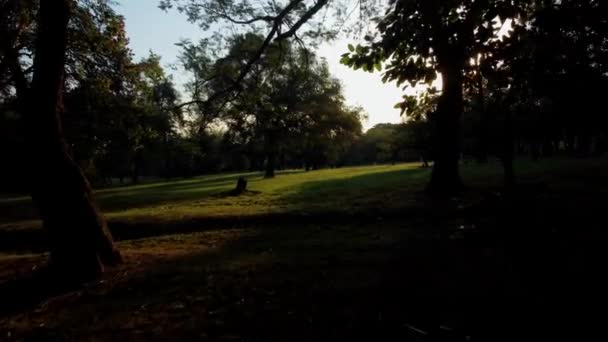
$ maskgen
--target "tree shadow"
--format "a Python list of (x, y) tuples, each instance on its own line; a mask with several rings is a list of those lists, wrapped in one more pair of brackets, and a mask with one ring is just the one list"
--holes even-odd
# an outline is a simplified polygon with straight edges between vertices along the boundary
[[(348, 178), (324, 180), (303, 183), (297, 190), (280, 197), (284, 202), (302, 204), (295, 210), (310, 211), (347, 210), (353, 212), (360, 212), (363, 207), (367, 212), (392, 213), (399, 209), (403, 209), (418, 202), (423, 204), (425, 200), (422, 194), (429, 173), (429, 169), (418, 168), (414, 169), (381, 171), (359, 175)], [(348, 198), (349, 202), (345, 202)]]
[[(114, 238), (119, 241), (157, 236), (161, 235), (223, 229), (227, 227), (238, 227), (249, 224), (266, 225), (275, 223), (288, 224), (304, 224), (318, 222), (336, 223), (361, 221), (366, 222), (374, 222), (380, 216), (385, 216), (389, 220), (393, 217), (411, 212), (425, 210), (424, 196), (419, 196), (428, 170), (424, 169), (382, 171), (343, 179), (306, 182), (294, 191), (281, 196), (280, 201), (297, 204), (286, 213), (266, 213), (251, 215), (232, 215), (224, 217), (201, 217), (162, 221), (110, 221), (109, 226)], [(123, 191), (123, 198), (113, 195), (111, 208), (104, 207), (105, 210), (137, 206), (137, 201), (145, 201), (147, 205), (169, 201), (191, 200), (205, 198), (228, 198), (236, 181), (231, 175), (212, 179), (192, 180), (177, 184), (164, 184), (135, 191)], [(17, 229), (0, 230), (0, 251), (22, 252), (43, 252), (47, 250), (47, 233), (37, 227)], [(389, 192), (378, 195), (379, 189), (386, 189), (388, 184), (395, 185)], [(256, 196), (259, 192), (249, 191), (243, 196)], [(353, 203), (345, 203), (345, 198), (352, 199)], [(102, 205), (107, 198), (99, 197)], [(166, 188), (172, 191), (159, 191)], [(289, 171), (293, 174), (301, 171)], [(257, 176), (262, 177), (261, 172)]]
[[(183, 201), (201, 200), (230, 189), (235, 185), (238, 178), (242, 176), (252, 180), (263, 180), (263, 173), (258, 172), (239, 173), (224, 175), (203, 176), (190, 179), (185, 179), (167, 182), (152, 183), (106, 189), (96, 191), (96, 198), (103, 211), (112, 211), (127, 208), (138, 208)], [(6, 199), (0, 202), (0, 223), (9, 223), (38, 218), (38, 213), (30, 198), (19, 197), (14, 199)], [(305, 172), (300, 170), (287, 170), (278, 172), (277, 176), (295, 174)]]
[[(576, 234), (571, 225), (581, 217), (560, 198), (548, 199), (544, 193), (528, 194), (524, 197), (508, 199), (497, 197), (479, 202), (479, 207), (461, 211), (459, 215), (433, 217), (433, 210), (398, 216), (393, 220), (373, 220), (347, 219), (346, 214), (335, 221), (321, 215), (306, 223), (293, 217), (286, 221), (247, 223), (228, 230), (189, 235), (178, 242), (202, 246), (185, 255), (165, 258), (134, 274), (106, 290), (44, 309), (53, 316), (53, 324), (38, 332), (43, 337), (74, 337), (123, 338), (136, 334), (143, 339), (190, 339), (197, 338), (283, 341), (367, 339), (376, 340), (452, 341), (479, 340), (505, 341), (565, 336), (578, 329), (580, 336), (591, 315), (575, 302), (579, 299), (603, 301), (601, 282), (591, 283), (607, 256), (601, 248), (607, 234)], [(1, 291), (17, 302), (27, 296)], [(235, 234), (234, 238), (222, 241), (221, 234)], [(28, 324), (38, 323), (34, 316)]]
[[(163, 338), (190, 339), (194, 338), (260, 340), (339, 340), (352, 339), (385, 340), (397, 338), (422, 341), (494, 340), (501, 341), (567, 336), (581, 339), (602, 317), (592, 314), (591, 308), (599, 309), (606, 302), (605, 281), (602, 276), (608, 258), (605, 247), (608, 237), (603, 228), (603, 192), (551, 192), (541, 189), (507, 197), (495, 195), (479, 200), (475, 205), (445, 214), (428, 202), (408, 211), (390, 204), (356, 212), (313, 212), (307, 205), (305, 214), (274, 215), (217, 221), (195, 221), (170, 226), (124, 227), (114, 232), (124, 240), (171, 234), (208, 231), (196, 244), (215, 244), (213, 234), (246, 233), (213, 248), (165, 259), (146, 268), (99, 294), (90, 294), (52, 308), (55, 325), (42, 330), (43, 337), (77, 334), (81, 336), (124, 337), (135, 332), (145, 339)], [(338, 192), (361, 185), (361, 197), (373, 190), (379, 179), (393, 182), (403, 172), (424, 172), (414, 170), (383, 172), (349, 179), (313, 182), (302, 185), (302, 192), (294, 195), (312, 199), (322, 191)], [(30, 309), (50, 294), (30, 284), (14, 283), (0, 290), (4, 299), (19, 304), (13, 312)], [(403, 183), (394, 190), (415, 193), (421, 184), (414, 181)], [(340, 200), (340, 195), (327, 194), (319, 202)], [(102, 325), (97, 316), (108, 320)]]

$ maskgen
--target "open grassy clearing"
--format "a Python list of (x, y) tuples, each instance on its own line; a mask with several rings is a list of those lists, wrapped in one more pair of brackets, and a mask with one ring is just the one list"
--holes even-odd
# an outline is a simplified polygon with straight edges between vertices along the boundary
[[(353, 167), (306, 172), (300, 171), (284, 171), (273, 179), (264, 179), (261, 173), (210, 175), (186, 179), (97, 190), (100, 204), (107, 217), (114, 236), (119, 240), (142, 238), (151, 236), (209, 230), (238, 225), (263, 225), (281, 223), (337, 223), (347, 221), (373, 221), (380, 216), (398, 218), (419, 215), (436, 207), (423, 193), (431, 171), (420, 167), (418, 163), (406, 164)], [(583, 180), (594, 183), (596, 193), (608, 191), (602, 176), (608, 167), (606, 159), (575, 160), (571, 159), (551, 159), (538, 162), (522, 159), (516, 164), (519, 177), (524, 184), (545, 184), (553, 190), (575, 192), (588, 191)], [(45, 251), (46, 238), (29, 197), (0, 197), (0, 253), (24, 253)], [(483, 192), (498, 191), (503, 171), (497, 161), (483, 165), (468, 163), (462, 166), (463, 179), (473, 189), (459, 198), (457, 203), (449, 203), (448, 207), (467, 206), (483, 200)], [(249, 191), (241, 196), (229, 196), (228, 191), (233, 189), (239, 176), (245, 176), (249, 181)]]
[[(0, 340), (146, 340), (278, 341), (347, 340), (466, 341), (545, 340), (553, 336), (582, 338), (592, 332), (578, 327), (601, 323), (590, 311), (606, 303), (604, 273), (607, 240), (603, 220), (608, 183), (606, 159), (521, 161), (518, 171), (525, 185), (512, 199), (497, 195), (501, 173), (498, 163), (463, 165), (463, 176), (473, 189), (463, 196), (438, 203), (424, 199), (421, 193), (429, 172), (414, 165), (379, 166), (284, 174), (270, 181), (249, 174), (251, 194), (235, 197), (220, 195), (233, 186), (236, 175), (213, 176), (99, 191), (101, 200), (114, 225), (130, 219), (134, 225), (115, 228), (154, 231), (153, 221), (168, 215), (166, 230), (122, 239), (118, 244), (126, 259), (122, 266), (108, 270), (103, 279), (81, 289), (57, 293), (41, 291), (42, 280), (28, 278), (44, 263), (45, 255), (37, 253), (14, 255), (7, 249), (0, 262)], [(186, 214), (193, 215), (192, 229), (178, 235), (173, 229)], [(202, 220), (206, 215), (243, 216), (244, 220)], [(308, 221), (294, 215), (278, 221), (280, 215), (307, 211)], [(107, 209), (118, 203), (130, 203), (123, 211)], [(260, 201), (257, 207), (242, 213), (254, 200)], [(359, 212), (374, 214), (364, 220), (355, 214)], [(255, 221), (256, 215), (268, 215), (268, 220)], [(172, 202), (165, 191), (180, 199)], [(448, 214), (441, 214), (447, 208), (455, 208)], [(563, 325), (563, 330), (548, 329)]]
[[(368, 201), (377, 201), (390, 194), (377, 192), (389, 191), (391, 186), (420, 186), (427, 177), (428, 172), (419, 168), (417, 164), (403, 164), (392, 166), (354, 167), (322, 170), (310, 172), (296, 171), (279, 172), (275, 179), (264, 179), (262, 173), (228, 174), (204, 176), (188, 179), (105, 189), (97, 191), (97, 197), (101, 207), (110, 219), (130, 219), (173, 220), (191, 217), (245, 215), (285, 212), (296, 210), (348, 210)], [(4, 213), (2, 222), (14, 221), (33, 217), (30, 200), (26, 197), (0, 199), (0, 212)], [(226, 192), (233, 189), (239, 176), (247, 177), (250, 192), (238, 197), (228, 196)]]
[[(385, 211), (406, 207), (417, 203), (430, 174), (430, 170), (421, 168), (419, 163), (340, 168), (307, 172), (301, 171), (281, 171), (275, 179), (264, 179), (261, 173), (227, 174), (204, 176), (186, 179), (97, 190), (97, 197), (103, 211), (111, 222), (176, 222), (196, 218), (243, 216), (283, 213), (347, 213)], [(519, 176), (528, 182), (548, 182), (560, 187), (580, 187), (580, 177), (586, 177), (579, 170), (602, 169), (608, 163), (603, 159), (584, 160), (555, 159), (541, 162), (519, 161), (516, 166)], [(0, 229), (7, 229), (39, 225), (35, 220), (36, 214), (28, 196), (0, 198)], [(498, 186), (501, 181), (501, 168), (497, 161), (486, 165), (468, 164), (463, 165), (462, 172), (465, 182), (472, 187)], [(228, 195), (227, 191), (233, 189), (239, 176), (245, 176), (249, 182), (249, 192), (237, 197)]]

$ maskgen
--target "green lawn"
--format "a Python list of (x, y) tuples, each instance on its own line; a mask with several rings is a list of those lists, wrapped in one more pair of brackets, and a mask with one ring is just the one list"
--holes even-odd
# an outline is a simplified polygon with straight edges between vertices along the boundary
[[(396, 204), (391, 200), (398, 193), (421, 190), (428, 175), (428, 170), (421, 169), (418, 164), (393, 165), (339, 168), (308, 172), (298, 171), (280, 171), (274, 179), (264, 179), (261, 173), (209, 175), (187, 179), (105, 189), (96, 192), (98, 201), (110, 221), (117, 220), (174, 221), (204, 217), (244, 216), (274, 213), (332, 211), (352, 211), (362, 207), (392, 205)], [(0, 223), (14, 225), (19, 221), (32, 219), (35, 215), (29, 197), (0, 198)], [(233, 189), (239, 176), (245, 176), (248, 181), (248, 192), (240, 196), (231, 196), (226, 193)]]
[[(448, 334), (444, 341), (520, 341), (524, 327), (535, 327), (545, 340), (548, 326), (573, 327), (587, 319), (590, 303), (599, 303), (607, 285), (603, 278), (608, 238), (604, 225), (605, 200), (608, 189), (608, 159), (518, 161), (517, 171), (522, 187), (512, 196), (500, 196), (501, 171), (499, 162), (462, 165), (462, 174), (471, 191), (446, 201), (432, 202), (421, 193), (431, 171), (412, 164), (344, 168), (309, 172), (282, 172), (274, 179), (263, 179), (260, 174), (246, 174), (251, 192), (234, 198), (224, 194), (234, 186), (238, 173), (100, 190), (97, 194), (126, 262), (106, 271), (102, 279), (72, 291), (46, 293), (49, 279), (28, 278), (46, 262), (44, 235), (32, 217), (28, 198), (0, 198), (0, 212), (4, 222), (0, 235), (0, 340), (75, 340), (84, 341), (149, 340), (275, 341), (358, 340), (428, 341), (433, 333)], [(439, 208), (458, 208), (443, 216)], [(558, 336), (564, 331), (552, 329)]]
[[(419, 163), (339, 168), (307, 172), (296, 170), (279, 172), (274, 179), (264, 179), (261, 173), (223, 174), (202, 176), (193, 178), (105, 189), (96, 192), (98, 201), (110, 222), (168, 224), (205, 218), (245, 217), (272, 214), (296, 214), (301, 215), (325, 213), (349, 214), (353, 213), (394, 211), (406, 207), (419, 205), (421, 194), (430, 175), (430, 169), (421, 169)], [(515, 165), (519, 178), (527, 182), (547, 182), (562, 187), (580, 187), (581, 178), (602, 175), (608, 164), (606, 159), (575, 160), (571, 159), (551, 159), (538, 162), (522, 160)], [(0, 229), (40, 226), (31, 202), (27, 196), (0, 199)], [(474, 188), (496, 187), (500, 185), (502, 172), (498, 161), (482, 165), (473, 163), (462, 165), (462, 174), (466, 184)], [(226, 193), (233, 189), (239, 176), (247, 177), (249, 192), (239, 196), (231, 196)], [(600, 190), (604, 182), (599, 182)]]

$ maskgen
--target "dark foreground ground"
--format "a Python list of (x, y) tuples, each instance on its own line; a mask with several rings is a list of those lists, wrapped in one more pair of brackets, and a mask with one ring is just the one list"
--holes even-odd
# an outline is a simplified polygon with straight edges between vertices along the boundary
[(52, 280), (39, 271), (44, 265), (44, 254), (6, 254), (0, 258), (0, 341), (69, 340), (100, 341), (208, 340), (215, 341), (494, 341), (607, 340), (606, 279), (608, 254), (606, 226), (608, 183), (608, 162), (595, 162), (568, 169), (553, 170), (526, 180), (510, 195), (491, 187), (473, 188), (461, 197), (445, 200), (430, 200), (418, 193), (418, 206), (370, 214), (362, 208), (359, 215), (277, 216), (270, 215), (251, 221), (213, 221), (198, 230), (192, 227), (180, 234), (134, 237), (118, 243), (126, 258), (124, 265), (107, 271), (103, 279), (79, 289), (56, 291)]

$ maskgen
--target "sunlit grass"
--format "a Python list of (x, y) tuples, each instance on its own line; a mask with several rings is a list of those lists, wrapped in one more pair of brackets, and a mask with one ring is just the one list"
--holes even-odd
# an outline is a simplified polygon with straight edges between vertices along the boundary
[(110, 193), (100, 192), (99, 197), (102, 207), (116, 207), (117, 201), (122, 202), (124, 210), (112, 210), (108, 212), (109, 219), (125, 219), (168, 220), (183, 219), (202, 216), (243, 216), (268, 213), (330, 211), (352, 210), (354, 206), (364, 203), (377, 202), (394, 192), (402, 185), (402, 191), (422, 185), (428, 171), (419, 169), (419, 164), (401, 164), (320, 170), (311, 172), (293, 171), (279, 172), (274, 179), (264, 179), (261, 173), (251, 173), (243, 175), (248, 179), (248, 193), (238, 196), (228, 196), (224, 194), (234, 187), (239, 174), (221, 177), (215, 176), (205, 176), (194, 179), (133, 188), (126, 188), (122, 191), (115, 189)]
[[(320, 213), (356, 213), (398, 209), (416, 203), (430, 176), (430, 169), (422, 169), (419, 163), (338, 168), (305, 172), (301, 170), (290, 170), (278, 172), (276, 178), (264, 179), (262, 173), (240, 173), (207, 175), (193, 178), (158, 182), (104, 189), (96, 192), (101, 207), (109, 220), (131, 223), (145, 222), (168, 223), (200, 218), (223, 217), (244, 217), (269, 214), (294, 213), (302, 215)], [(516, 174), (521, 180), (549, 182), (558, 187), (580, 187), (582, 177), (599, 177), (606, 168), (606, 158), (581, 160), (554, 158), (535, 162), (528, 159), (521, 159), (516, 164)], [(37, 226), (36, 215), (29, 197), (0, 197), (0, 221), (3, 230), (16, 228)], [(502, 170), (498, 160), (485, 164), (470, 163), (461, 165), (461, 173), (466, 184), (474, 188), (495, 187), (502, 183)], [(248, 180), (248, 192), (239, 196), (228, 196), (228, 191), (234, 188), (240, 175)]]

